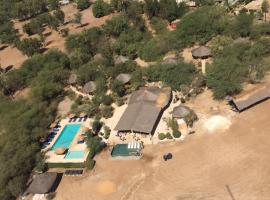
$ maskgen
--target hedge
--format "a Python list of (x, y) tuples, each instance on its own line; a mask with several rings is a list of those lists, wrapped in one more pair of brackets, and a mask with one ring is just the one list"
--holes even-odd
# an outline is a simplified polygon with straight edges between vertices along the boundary
[(85, 164), (83, 163), (48, 163), (48, 168), (84, 168), (85, 166)]

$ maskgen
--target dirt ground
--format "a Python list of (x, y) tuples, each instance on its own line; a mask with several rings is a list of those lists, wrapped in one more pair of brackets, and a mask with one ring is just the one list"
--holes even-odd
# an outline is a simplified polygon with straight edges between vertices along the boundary
[[(86, 173), (84, 177), (63, 177), (62, 181), (57, 190), (56, 200), (73, 200), (75, 199), (86, 200), (92, 199), (99, 200), (107, 199), (124, 200), (132, 199), (137, 200), (180, 200), (184, 199), (201, 200), (217, 200), (221, 199), (228, 200), (268, 200), (270, 196), (270, 179), (269, 175), (270, 151), (270, 128), (269, 117), (270, 101), (266, 101), (242, 113), (234, 115), (231, 119), (231, 125), (229, 129), (222, 131), (218, 131), (214, 134), (209, 134), (198, 129), (195, 134), (188, 136), (184, 141), (176, 142), (172, 142), (146, 146), (144, 150), (144, 155), (142, 159), (138, 161), (121, 161), (110, 160), (109, 154), (109, 150), (105, 151), (96, 157), (97, 164), (93, 172)], [(167, 152), (171, 152), (174, 155), (172, 160), (165, 162), (162, 159), (162, 155)], [(203, 113), (212, 108), (211, 103), (205, 103), (205, 108), (200, 110)], [(220, 103), (222, 110), (224, 105)], [(214, 112), (222, 113), (219, 110)], [(200, 97), (206, 99), (206, 96)]]

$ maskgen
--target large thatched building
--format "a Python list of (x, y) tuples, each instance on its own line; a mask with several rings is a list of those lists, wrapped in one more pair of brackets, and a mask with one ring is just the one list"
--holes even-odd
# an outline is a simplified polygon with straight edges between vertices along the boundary
[(33, 180), (28, 189), (28, 192), (32, 194), (46, 194), (53, 191), (57, 186), (59, 183), (59, 178), (60, 178), (58, 174), (53, 172), (45, 172), (47, 173), (40, 174), (35, 176)]
[(131, 95), (127, 108), (123, 114), (115, 128), (115, 130), (122, 132), (132, 132), (148, 134), (153, 134), (163, 112), (167, 107), (170, 103), (172, 94), (171, 93), (171, 88), (167, 87), (166, 88), (150, 87), (142, 87)]
[(270, 98), (270, 88), (267, 86), (266, 86), (254, 92), (252, 92), (246, 95), (239, 98), (234, 99), (230, 99), (230, 103), (236, 108), (236, 110), (240, 112), (254, 105)]

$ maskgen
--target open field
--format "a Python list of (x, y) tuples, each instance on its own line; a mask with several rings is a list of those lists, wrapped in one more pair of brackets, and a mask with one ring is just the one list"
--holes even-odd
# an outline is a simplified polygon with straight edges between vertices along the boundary
[[(63, 177), (62, 181), (57, 190), (56, 200), (66, 200), (77, 199), (84, 200), (93, 199), (97, 200), (110, 199), (129, 199), (140, 200), (145, 199), (150, 200), (165, 199), (174, 200), (190, 199), (194, 200), (209, 199), (240, 200), (238, 199), (253, 200), (265, 200), (269, 199), (270, 193), (270, 176), (269, 178), (270, 169), (268, 165), (270, 162), (269, 152), (270, 138), (269, 130), (270, 132), (269, 115), (270, 101), (266, 101), (240, 114), (236, 114), (232, 119), (232, 124), (230, 128), (222, 132), (217, 132), (214, 134), (197, 134), (191, 135), (181, 142), (173, 142), (147, 146), (144, 150), (144, 156), (142, 160), (136, 161), (115, 161), (109, 160), (109, 152), (104, 152), (96, 157), (97, 163), (95, 170), (80, 178), (70, 177)], [(171, 161), (165, 162), (162, 159), (162, 155), (166, 152), (172, 152), (174, 157)], [(200, 133), (199, 129), (196, 133)]]

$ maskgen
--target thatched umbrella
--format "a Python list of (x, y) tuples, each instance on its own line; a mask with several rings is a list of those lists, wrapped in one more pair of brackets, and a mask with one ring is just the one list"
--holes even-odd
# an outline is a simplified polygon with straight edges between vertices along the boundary
[(76, 115), (74, 113), (70, 113), (69, 116), (69, 118), (74, 118)]
[(79, 142), (83, 142), (85, 140), (84, 136), (81, 135), (79, 136), (77, 141)]
[(58, 125), (56, 124), (58, 123), (54, 122), (50, 125), (50, 129), (54, 128)]
[(68, 81), (68, 84), (72, 84), (70, 85), (76, 84), (77, 80), (77, 75), (73, 73), (69, 76), (67, 83)]
[(211, 50), (209, 47), (203, 46), (199, 46), (201, 47), (192, 50), (192, 55), (195, 59), (198, 58), (205, 59), (211, 56), (212, 55)]
[(84, 117), (88, 115), (84, 112), (82, 112), (81, 114), (80, 112), (80, 117)]
[(82, 132), (86, 132), (90, 129), (87, 127), (83, 126), (81, 129)]
[(56, 149), (55, 150), (55, 154), (60, 155), (66, 154), (64, 153), (68, 150), (66, 148), (60, 147)]
[(96, 83), (92, 81), (87, 82), (84, 86), (83, 85), (82, 92), (87, 94), (92, 93), (96, 90)]
[(116, 65), (125, 63), (126, 62), (130, 59), (129, 58), (121, 55), (119, 56), (115, 56), (114, 61)]

